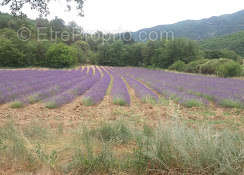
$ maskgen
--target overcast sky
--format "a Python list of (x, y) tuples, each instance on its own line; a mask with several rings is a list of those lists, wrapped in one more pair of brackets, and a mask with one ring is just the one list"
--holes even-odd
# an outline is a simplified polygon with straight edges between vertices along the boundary
[[(48, 18), (51, 19), (57, 16), (63, 19), (67, 22), (74, 21), (84, 28), (87, 31), (94, 31), (99, 30), (107, 32), (135, 31), (140, 29), (163, 24), (169, 24), (188, 19), (199, 19), (231, 13), (244, 9), (244, 0), (86, 0), (84, 11), (85, 17), (79, 17), (77, 11), (65, 12), (64, 0), (51, 1), (51, 4), (49, 5), (51, 13)], [(34, 18), (38, 15), (29, 9), (25, 11), (30, 18)], [(6, 9), (0, 9), (2, 11), (6, 11)]]

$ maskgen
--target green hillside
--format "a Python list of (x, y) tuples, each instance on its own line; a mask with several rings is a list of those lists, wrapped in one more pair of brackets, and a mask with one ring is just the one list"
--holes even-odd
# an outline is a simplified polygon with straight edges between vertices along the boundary
[(244, 30), (240, 32), (239, 32), (229, 35), (219, 37), (211, 38), (206, 40), (200, 41), (200, 46), (205, 49), (216, 50), (223, 49), (227, 49), (232, 50), (239, 54), (239, 55), (244, 56)]
[(160, 31), (173, 32), (175, 37), (183, 37), (195, 40), (200, 40), (213, 37), (221, 36), (237, 32), (244, 30), (244, 10), (231, 14), (224, 15), (198, 20), (188, 20), (179, 22), (174, 24), (164, 25), (160, 25), (150, 28), (143, 29), (138, 31), (134, 33), (133, 34), (135, 40), (139, 40), (141, 32), (142, 36), (144, 40), (144, 34), (147, 33), (147, 40), (150, 32), (155, 32), (160, 33)]

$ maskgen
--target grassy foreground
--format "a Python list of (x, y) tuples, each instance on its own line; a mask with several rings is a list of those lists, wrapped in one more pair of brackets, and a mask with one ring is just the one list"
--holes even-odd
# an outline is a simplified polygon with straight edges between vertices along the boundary
[(27, 125), (16, 125), (14, 122), (10, 121), (0, 127), (0, 174), (60, 174), (147, 174), (244, 174), (244, 137), (242, 132), (225, 129), (218, 129), (212, 128), (206, 123), (190, 126), (178, 117), (172, 117), (172, 119), (163, 123), (158, 123), (157, 127), (152, 127), (148, 125), (136, 126), (133, 122), (125, 120), (120, 120), (104, 123), (95, 127), (90, 127), (82, 126), (75, 128), (64, 128), (61, 124), (55, 128), (51, 128), (43, 123), (37, 121)]

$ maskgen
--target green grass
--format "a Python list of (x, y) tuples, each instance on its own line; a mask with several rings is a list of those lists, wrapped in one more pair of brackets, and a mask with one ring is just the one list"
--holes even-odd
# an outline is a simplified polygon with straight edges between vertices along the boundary
[(57, 108), (57, 106), (55, 102), (52, 101), (45, 104), (45, 106), (49, 109), (53, 109)]
[(146, 96), (142, 98), (142, 102), (147, 103), (153, 104), (157, 104), (157, 100), (153, 97), (151, 96)]
[(189, 100), (188, 100), (183, 103), (184, 106), (189, 108), (196, 107), (200, 107), (204, 105), (201, 101), (193, 99)]
[(118, 121), (112, 124), (104, 123), (99, 127), (95, 129), (93, 129), (88, 132), (92, 133), (90, 134), (102, 141), (107, 142), (119, 144), (125, 144), (129, 142), (131, 140), (132, 136), (131, 130), (128, 128), (127, 124), (121, 121)]
[(205, 98), (206, 99), (210, 101), (215, 101), (215, 97), (205, 94), (203, 94), (199, 92), (194, 92), (190, 90), (189, 89), (188, 93), (194, 95)]
[(13, 108), (20, 108), (24, 107), (24, 103), (19, 101), (13, 101), (15, 102), (11, 103), (10, 107)]
[(214, 111), (210, 111), (208, 108), (204, 111), (200, 113), (206, 117), (215, 116), (216, 116), (216, 113)]
[(32, 95), (28, 97), (28, 100), (30, 104), (33, 104), (39, 101), (38, 97), (38, 93), (37, 95)]
[(114, 99), (113, 97), (113, 104), (123, 106), (129, 105), (128, 104), (123, 98), (119, 97), (115, 97)]
[(169, 100), (163, 97), (160, 97), (159, 100), (159, 104), (163, 105), (164, 106), (168, 106), (169, 104)]
[(88, 97), (89, 98), (83, 98), (82, 100), (82, 104), (84, 104), (86, 106), (90, 106), (94, 105), (94, 103), (92, 99)]
[(221, 103), (219, 103), (222, 107), (229, 108), (244, 108), (244, 106), (241, 102), (237, 101), (229, 100), (230, 99), (226, 99), (219, 102)]
[(36, 141), (45, 140), (50, 136), (50, 134), (47, 128), (43, 126), (40, 122), (41, 121), (33, 121), (35, 122), (31, 122), (29, 126), (23, 128), (23, 133), (25, 137), (32, 141)]

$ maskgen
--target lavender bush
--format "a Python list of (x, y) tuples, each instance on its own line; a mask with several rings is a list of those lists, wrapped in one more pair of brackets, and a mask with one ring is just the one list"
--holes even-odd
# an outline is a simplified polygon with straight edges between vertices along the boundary
[(103, 72), (104, 74), (102, 78), (90, 89), (84, 94), (83, 99), (83, 103), (86, 105), (92, 105), (97, 104), (102, 101), (107, 91), (107, 89), (109, 85), (110, 81), (110, 77), (108, 73), (104, 72)]

